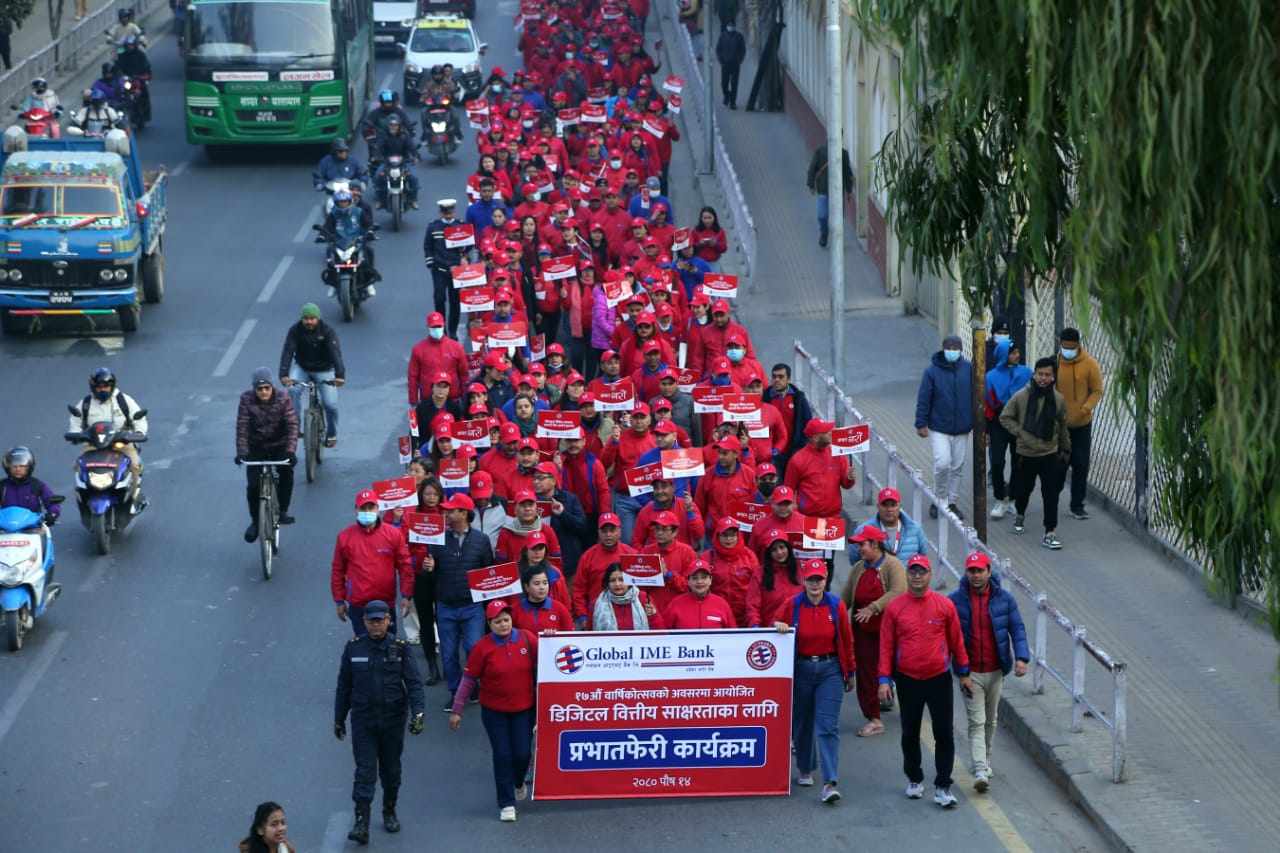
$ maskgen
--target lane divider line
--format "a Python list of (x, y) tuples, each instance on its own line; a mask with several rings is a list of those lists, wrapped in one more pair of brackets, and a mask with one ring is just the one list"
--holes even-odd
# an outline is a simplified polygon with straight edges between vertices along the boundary
[(191, 164), (191, 160), (185, 160), (179, 164), (169, 173), (170, 177), (176, 178), (182, 175), (188, 168)]
[[(968, 752), (968, 740), (964, 731), (955, 731), (954, 735), (956, 755), (952, 773), (954, 794), (958, 788), (964, 793), (959, 809), (966, 804), (970, 804), (981, 819), (1008, 853), (1032, 853), (1032, 848), (997, 802), (993, 793), (981, 794), (973, 790), (973, 777), (968, 771), (962, 755)], [(921, 735), (922, 744), (931, 754), (936, 752), (936, 744), (933, 737), (931, 727), (922, 724)], [(956, 706), (963, 716), (965, 706), (957, 701)], [(1008, 743), (1006, 737), (1005, 748), (1018, 748)], [(965, 718), (961, 715), (961, 723), (965, 725)], [(931, 794), (926, 794), (926, 800), (931, 799)]]
[(318, 204), (309, 210), (304, 221), (298, 231), (293, 238), (292, 243), (299, 244), (304, 242), (311, 233), (311, 226), (320, 216), (321, 210), (321, 206)]
[(257, 324), (257, 319), (249, 318), (242, 323), (227, 350), (213, 371), (213, 378), (225, 377)]
[(257, 299), (257, 303), (265, 303), (269, 302), (283, 277), (287, 272), (294, 260), (294, 256), (287, 255), (282, 258), (273, 272), (266, 282), (260, 294)]
[(11, 692), (0, 713), (0, 741), (2, 741), (14, 724), (23, 706), (34, 692), (37, 684), (51, 665), (69, 635), (64, 629), (52, 633), (48, 638), (48, 642)]

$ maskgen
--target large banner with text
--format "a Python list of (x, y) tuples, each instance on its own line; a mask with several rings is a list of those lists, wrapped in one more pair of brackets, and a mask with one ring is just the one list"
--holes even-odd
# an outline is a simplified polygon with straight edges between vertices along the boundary
[(587, 799), (688, 796), (787, 795), (790, 787), (790, 745), (794, 635), (758, 630), (567, 633), (545, 638), (539, 643), (535, 799)]

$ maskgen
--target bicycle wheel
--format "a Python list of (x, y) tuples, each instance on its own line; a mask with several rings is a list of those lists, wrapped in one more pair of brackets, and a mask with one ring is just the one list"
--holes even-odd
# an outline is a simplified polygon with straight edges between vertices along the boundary
[(319, 458), (319, 451), (320, 441), (319, 436), (320, 430), (314, 410), (309, 408), (306, 414), (305, 444), (306, 470), (306, 478), (308, 483), (314, 482)]
[[(264, 580), (270, 580), (272, 576), (272, 564), (276, 547), (275, 540), (275, 521), (273, 509), (274, 497), (274, 486), (271, 476), (263, 476), (259, 502), (258, 515), (259, 538), (262, 569)], [(264, 471), (270, 470), (264, 467)]]

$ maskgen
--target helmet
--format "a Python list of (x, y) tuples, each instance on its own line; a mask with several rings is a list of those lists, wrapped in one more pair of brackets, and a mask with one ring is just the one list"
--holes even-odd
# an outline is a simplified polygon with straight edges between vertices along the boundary
[(11, 474), (11, 466), (22, 465), (27, 466), (27, 477), (33, 476), (35, 468), (35, 456), (27, 446), (16, 446), (9, 450), (3, 457), (3, 467), (6, 474)]
[(337, 190), (333, 195), (333, 200), (336, 206), (345, 203), (351, 203), (353, 199), (352, 193), (347, 190)]
[(129, 19), (132, 15), (132, 9), (127, 7), (118, 8), (117, 16), (119, 21), (123, 22)]
[(32, 82), (32, 88), (38, 93), (42, 93), (47, 89), (48, 85), (47, 80), (42, 77), (37, 77)]
[(101, 70), (100, 77), (104, 79), (109, 79), (114, 77), (115, 67), (113, 63), (108, 62), (101, 65)]
[(91, 389), (99, 385), (108, 384), (114, 389), (117, 381), (113, 372), (108, 367), (99, 367), (93, 371), (89, 379), (89, 385)]
[(105, 104), (107, 100), (105, 92), (98, 88), (94, 88), (89, 93), (90, 102), (94, 107), (99, 107)]
[(331, 150), (333, 153), (344, 152), (349, 152), (350, 147), (346, 140), (341, 138), (338, 138), (333, 141), (331, 145)]
[(383, 89), (378, 94), (378, 100), (380, 104), (386, 105), (395, 103), (396, 96), (394, 92), (388, 89)]
[(353, 199), (358, 197), (364, 192), (364, 185), (362, 181), (356, 180), (350, 180), (348, 183), (348, 188), (353, 197)]
[(434, 65), (431, 69), (430, 73), (433, 79), (439, 79), (443, 77), (444, 71), (443, 67), (439, 65)]
[(401, 127), (402, 122), (398, 115), (393, 115), (388, 118), (386, 123), (388, 129)]
[(139, 41), (136, 35), (130, 34), (124, 39), (123, 43), (125, 48), (135, 48), (139, 45)]

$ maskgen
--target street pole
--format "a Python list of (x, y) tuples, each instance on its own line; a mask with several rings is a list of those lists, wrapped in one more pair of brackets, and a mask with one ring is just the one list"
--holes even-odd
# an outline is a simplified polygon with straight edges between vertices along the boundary
[(715, 64), (712, 59), (713, 55), (713, 0), (703, 0), (704, 5), (703, 62), (705, 126), (705, 173), (715, 174), (714, 139), (715, 114), (713, 93), (714, 89), (713, 77)]
[(831, 293), (833, 370), (837, 382), (843, 389), (845, 378), (844, 321), (845, 294), (843, 176), (842, 63), (840, 17), (842, 9), (841, 0), (826, 0), (826, 23), (828, 80), (827, 151), (827, 178)]
[(986, 330), (980, 312), (971, 318), (972, 342), (972, 404), (974, 415), (973, 446), (974, 465), (973, 470), (973, 526), (979, 539), (985, 543), (988, 535), (987, 500), (986, 482), (987, 478), (986, 423), (983, 400), (985, 395), (985, 362)]

